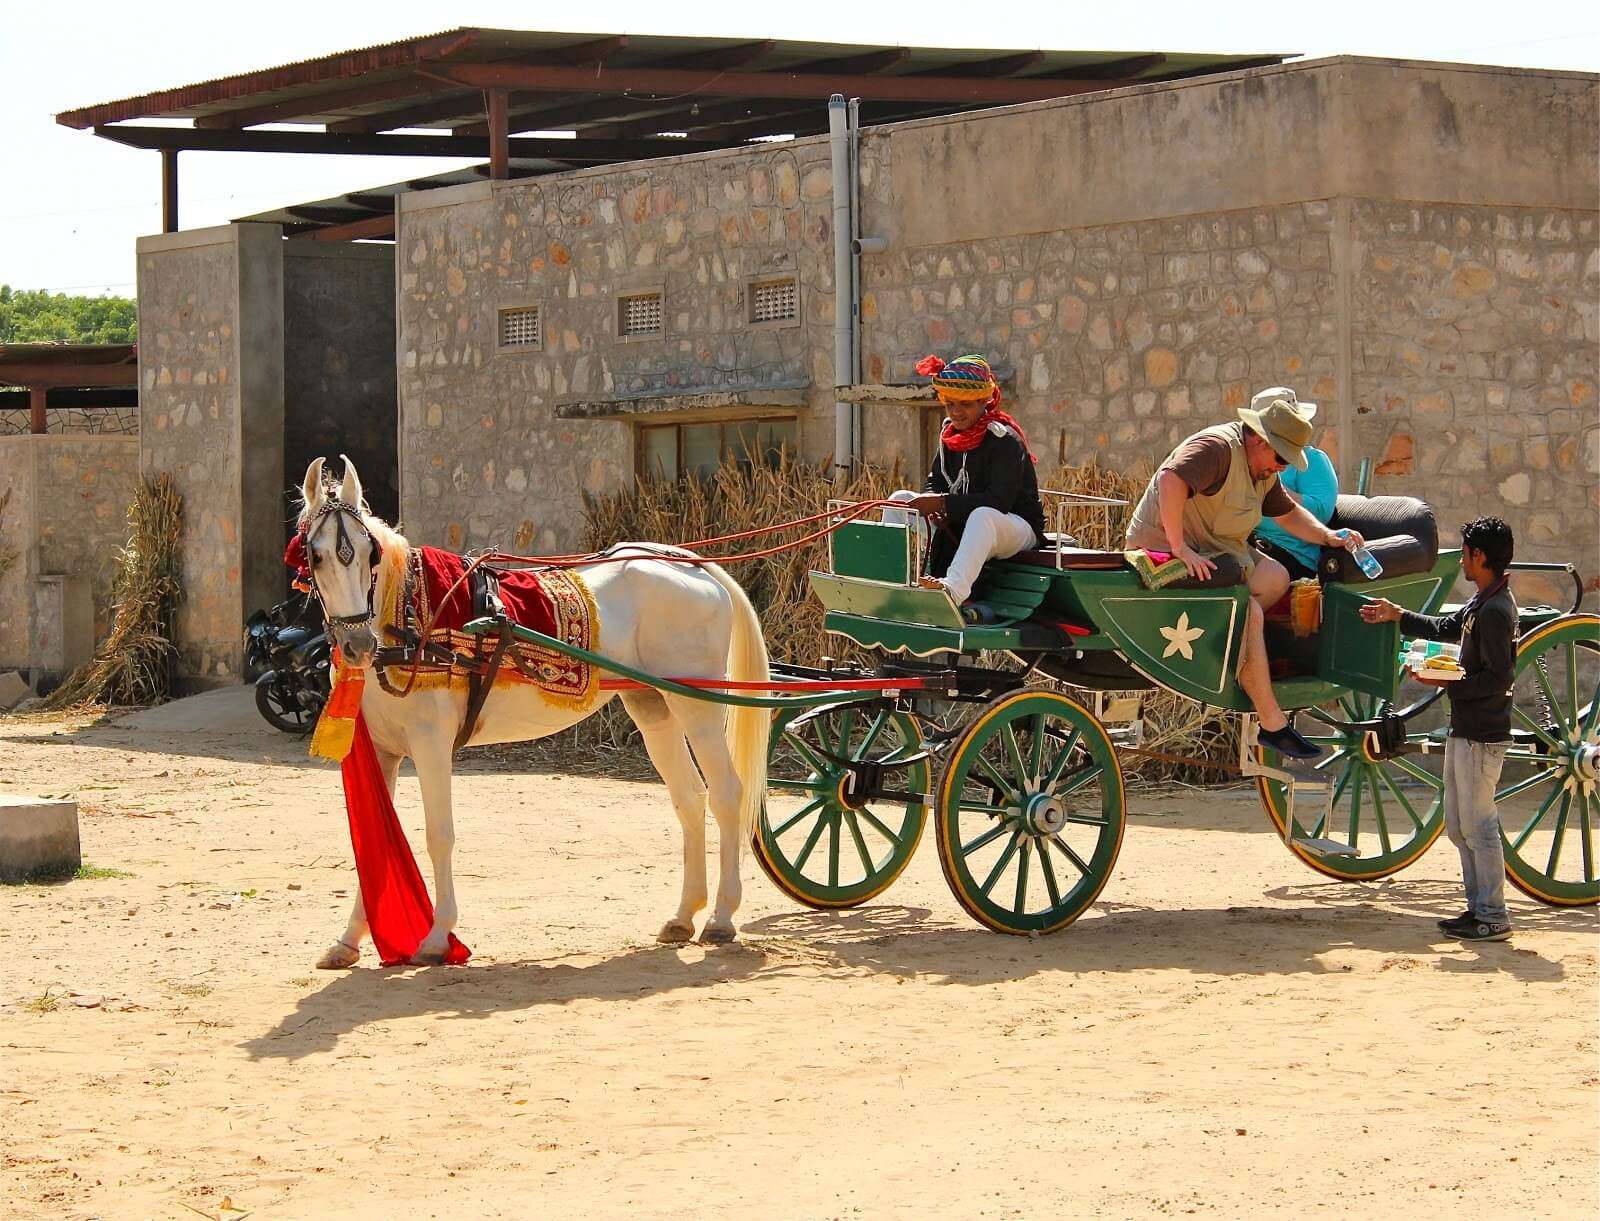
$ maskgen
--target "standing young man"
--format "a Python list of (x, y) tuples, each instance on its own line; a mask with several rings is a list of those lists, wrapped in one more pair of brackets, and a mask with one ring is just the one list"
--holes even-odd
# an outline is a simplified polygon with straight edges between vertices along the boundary
[(1397, 621), (1406, 635), (1460, 643), (1463, 676), (1449, 682), (1418, 677), (1419, 682), (1448, 689), (1450, 724), (1444, 759), (1446, 834), (1459, 850), (1469, 907), (1457, 917), (1437, 922), (1442, 931), (1466, 941), (1502, 941), (1512, 933), (1504, 897), (1504, 857), (1495, 794), (1510, 739), (1518, 610), (1507, 586), (1507, 570), (1513, 556), (1514, 539), (1508, 524), (1496, 517), (1482, 517), (1462, 527), (1462, 571), (1478, 588), (1471, 600), (1450, 616), (1427, 616), (1407, 611), (1385, 599), (1373, 599), (1361, 608), (1362, 618), (1371, 623)]

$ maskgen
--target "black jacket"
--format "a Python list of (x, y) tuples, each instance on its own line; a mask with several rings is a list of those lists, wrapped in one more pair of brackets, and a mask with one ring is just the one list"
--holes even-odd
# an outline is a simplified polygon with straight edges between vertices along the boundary
[[(1022, 517), (1035, 530), (1035, 546), (1044, 546), (1044, 519), (1035, 466), (1017, 435), (1005, 426), (991, 425), (978, 447), (964, 453), (956, 453), (941, 445), (923, 490), (947, 495), (948, 531), (937, 529), (930, 551), (930, 572), (941, 576), (948, 567), (971, 512), (982, 506)], [(950, 482), (959, 482), (963, 467), (968, 475), (965, 492), (951, 493)]]
[(1461, 665), (1466, 673), (1447, 687), (1451, 711), (1450, 735), (1478, 742), (1505, 742), (1511, 739), (1511, 711), (1514, 680), (1518, 609), (1503, 577), (1449, 616), (1429, 616), (1407, 611), (1401, 613), (1400, 628), (1407, 635), (1461, 644)]

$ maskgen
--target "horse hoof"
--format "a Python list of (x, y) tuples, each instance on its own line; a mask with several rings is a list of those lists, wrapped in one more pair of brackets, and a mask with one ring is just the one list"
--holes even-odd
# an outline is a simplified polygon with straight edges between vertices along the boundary
[(736, 940), (737, 933), (735, 928), (731, 926), (717, 926), (708, 924), (703, 931), (699, 939), (700, 943), (704, 945), (724, 945), (732, 943)]
[(336, 942), (323, 952), (315, 967), (320, 970), (339, 970), (354, 967), (359, 959), (359, 952), (340, 942)]
[(433, 948), (422, 946), (410, 957), (409, 962), (413, 965), (440, 965), (444, 963), (447, 951), (445, 947)]
[(692, 924), (670, 919), (662, 928), (657, 936), (657, 942), (665, 944), (682, 944), (691, 941), (694, 936), (694, 930)]

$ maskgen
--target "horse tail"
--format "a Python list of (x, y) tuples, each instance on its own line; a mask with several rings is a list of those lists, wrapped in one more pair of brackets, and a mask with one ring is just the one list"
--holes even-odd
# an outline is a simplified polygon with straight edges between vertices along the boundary
[[(743, 787), (740, 815), (742, 841), (747, 842), (754, 831), (764, 803), (767, 780), (768, 740), (772, 717), (767, 708), (732, 706), (729, 711), (727, 733), (730, 755)], [(733, 625), (728, 659), (729, 679), (738, 682), (762, 683), (770, 678), (769, 656), (760, 621), (743, 588), (717, 564), (708, 563), (701, 566), (727, 593), (733, 606)]]

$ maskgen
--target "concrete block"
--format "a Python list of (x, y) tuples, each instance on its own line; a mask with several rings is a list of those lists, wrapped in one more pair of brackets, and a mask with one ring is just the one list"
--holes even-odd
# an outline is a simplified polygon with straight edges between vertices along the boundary
[(73, 875), (81, 865), (77, 802), (0, 794), (0, 882), (13, 882)]
[(32, 693), (30, 686), (17, 671), (7, 671), (0, 674), (0, 712), (9, 711), (14, 708), (23, 700), (30, 697)]

